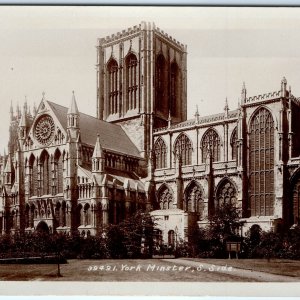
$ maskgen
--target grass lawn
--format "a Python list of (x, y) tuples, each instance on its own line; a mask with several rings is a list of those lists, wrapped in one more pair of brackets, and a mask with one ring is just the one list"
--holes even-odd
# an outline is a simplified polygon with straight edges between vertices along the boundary
[(279, 259), (271, 259), (268, 263), (268, 259), (208, 259), (194, 258), (190, 260), (208, 263), (208, 264), (223, 265), (229, 265), (233, 267), (238, 268), (256, 271), (266, 272), (271, 274), (284, 275), (296, 277), (300, 277), (300, 261), (295, 260)]
[[(0, 265), (0, 280), (20, 280), (27, 281), (31, 280), (44, 281), (113, 281), (121, 282), (123, 281), (164, 282), (180, 281), (187, 282), (226, 281), (242, 281), (246, 282), (253, 281), (260, 281), (257, 279), (252, 279), (236, 274), (213, 272), (198, 271), (196, 267), (186, 267), (175, 259), (171, 261), (166, 261), (159, 259), (149, 259), (145, 260), (137, 259), (111, 260), (107, 259), (103, 260), (81, 260), (76, 259), (68, 261), (68, 264), (61, 264), (61, 273), (64, 277), (57, 277), (57, 265), (53, 264), (4, 264)], [(231, 266), (234, 268), (238, 268), (264, 272), (274, 274), (292, 276), (300, 278), (300, 261), (272, 259), (269, 263), (265, 258), (260, 260), (256, 259), (192, 259), (184, 258), (190, 260), (200, 263), (212, 264), (218, 266)], [(188, 269), (179, 270), (179, 266)], [(163, 268), (169, 268), (168, 270)]]

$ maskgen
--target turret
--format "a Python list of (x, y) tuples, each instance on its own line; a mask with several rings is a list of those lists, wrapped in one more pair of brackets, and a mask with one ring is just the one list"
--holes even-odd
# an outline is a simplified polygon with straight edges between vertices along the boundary
[(79, 113), (75, 97), (74, 91), (71, 93), (73, 93), (71, 103), (67, 113), (68, 122), (67, 126), (68, 130), (69, 128), (73, 128), (78, 129), (79, 127)]
[(4, 171), (5, 181), (5, 185), (9, 186), (10, 188), (12, 184), (12, 162), (10, 154), (8, 154), (8, 156), (6, 164)]
[(92, 157), (92, 172), (95, 173), (103, 173), (104, 171), (104, 164), (105, 158), (103, 150), (101, 146), (99, 133), (98, 133), (94, 151)]
[(286, 91), (287, 81), (285, 77), (283, 77), (283, 79), (281, 81), (281, 97), (286, 97)]
[(69, 138), (69, 141), (77, 142), (79, 139), (79, 113), (75, 97), (74, 90), (73, 92), (72, 99), (67, 114), (67, 126)]

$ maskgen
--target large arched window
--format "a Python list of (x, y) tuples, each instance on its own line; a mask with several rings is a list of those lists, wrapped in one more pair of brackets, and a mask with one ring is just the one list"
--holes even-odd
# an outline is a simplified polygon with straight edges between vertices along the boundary
[(250, 125), (249, 140), (249, 180), (250, 184), (249, 189), (249, 196), (251, 212), (252, 217), (253, 216), (273, 215), (274, 189), (274, 122), (270, 112), (264, 108), (260, 108), (252, 118)]
[(235, 187), (231, 181), (227, 179), (226, 179), (221, 182), (221, 183), (218, 187), (218, 188), (216, 192), (216, 207), (220, 207), (224, 205), (225, 204), (230, 204), (234, 206), (238, 205), (237, 204), (237, 192)]
[(168, 113), (168, 84), (167, 67), (166, 62), (164, 56), (161, 54), (157, 57), (156, 64), (156, 109), (164, 113)]
[(231, 152), (232, 160), (235, 160), (237, 157), (237, 129), (235, 128), (232, 133), (230, 141), (231, 148)]
[(51, 159), (47, 151), (44, 150), (40, 158), (41, 172), (41, 180), (42, 178), (41, 185), (41, 194), (44, 195), (52, 194), (52, 176)]
[(203, 190), (201, 186), (195, 182), (193, 180), (187, 188), (185, 192), (184, 210), (188, 212), (193, 212), (197, 213), (200, 219), (202, 218), (204, 209)]
[(39, 195), (38, 194), (38, 178), (37, 161), (33, 154), (32, 156), (31, 154), (29, 161), (28, 168), (29, 166), (29, 191), (30, 197)]
[(172, 62), (170, 70), (171, 70), (170, 75), (170, 98), (169, 109), (171, 113), (172, 116), (176, 116), (178, 112), (177, 105), (179, 103), (178, 98), (178, 84), (179, 84), (178, 80), (179, 74), (178, 65), (174, 62)]
[(155, 143), (154, 147), (155, 161), (155, 168), (158, 169), (162, 168), (166, 168), (166, 154), (167, 152), (166, 145), (162, 138), (159, 138)]
[(137, 75), (138, 77), (137, 70), (137, 59), (135, 55), (133, 54), (129, 54), (126, 59), (126, 90), (127, 88), (126, 95), (126, 105), (128, 110), (135, 109), (136, 109), (137, 105), (137, 88), (138, 86), (137, 81)]
[(118, 112), (118, 65), (116, 61), (117, 60), (111, 59), (107, 66), (108, 90), (108, 108), (109, 114), (114, 114)]
[(204, 135), (202, 141), (202, 162), (204, 163), (206, 160), (208, 154), (210, 153), (211, 157), (213, 162), (221, 160), (220, 159), (220, 139), (218, 133), (213, 129), (209, 129)]
[(182, 164), (183, 165), (191, 165), (192, 161), (192, 144), (189, 138), (185, 134), (181, 134), (176, 140), (174, 149), (175, 151), (175, 155), (181, 158)]
[(299, 174), (297, 180), (294, 181), (294, 184), (292, 188), (292, 208), (291, 223), (299, 225), (300, 221), (300, 177)]
[(171, 190), (168, 186), (164, 185), (165, 186), (161, 187), (158, 193), (158, 200), (160, 207), (160, 209), (172, 209), (173, 207), (174, 200), (173, 196), (173, 192)]

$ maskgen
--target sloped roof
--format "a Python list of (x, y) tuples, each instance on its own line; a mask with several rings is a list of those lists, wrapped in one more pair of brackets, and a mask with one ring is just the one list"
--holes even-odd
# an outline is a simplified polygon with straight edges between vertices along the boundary
[[(105, 149), (125, 154), (132, 156), (141, 157), (138, 149), (130, 139), (122, 128), (121, 126), (103, 121), (89, 115), (83, 113), (79, 113), (80, 119), (79, 125), (81, 134), (81, 142), (94, 146), (97, 138), (97, 134), (99, 134), (101, 146)], [(62, 126), (67, 130), (67, 116), (68, 108), (58, 104), (48, 101), (47, 102), (55, 114)]]

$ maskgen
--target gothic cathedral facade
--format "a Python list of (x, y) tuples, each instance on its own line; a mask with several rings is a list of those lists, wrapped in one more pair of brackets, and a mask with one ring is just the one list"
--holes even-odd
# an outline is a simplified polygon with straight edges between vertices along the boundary
[(96, 118), (79, 112), (74, 92), (69, 107), (59, 105), (43, 97), (38, 107), (31, 112), (26, 103), (15, 111), (10, 107), (10, 135), (7, 154), (0, 158), (0, 233), (30, 232), (41, 230), (49, 232), (79, 233), (83, 236), (94, 235), (100, 232), (105, 225), (118, 223), (132, 215), (136, 210), (149, 211), (156, 220), (158, 232), (163, 243), (174, 244), (174, 238), (188, 239), (189, 229), (207, 225), (209, 215), (225, 203), (231, 203), (240, 209), (245, 231), (253, 225), (258, 225), (265, 230), (275, 229), (278, 224), (288, 227), (299, 222), (300, 206), (300, 132), (297, 121), (300, 116), (300, 100), (293, 95), (284, 77), (276, 91), (248, 97), (244, 83), (241, 93), (240, 102), (235, 110), (230, 110), (226, 98), (223, 111), (209, 116), (200, 116), (201, 105), (192, 119), (187, 120), (187, 47), (151, 23), (143, 22), (137, 26), (97, 40), (97, 95)]

